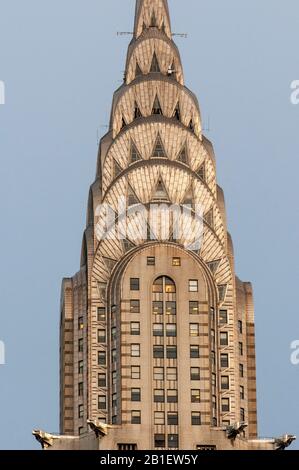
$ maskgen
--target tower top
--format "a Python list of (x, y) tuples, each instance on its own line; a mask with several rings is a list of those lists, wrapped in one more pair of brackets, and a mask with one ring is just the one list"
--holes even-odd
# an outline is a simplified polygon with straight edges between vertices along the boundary
[(167, 0), (136, 0), (136, 9), (135, 16), (134, 35), (136, 39), (142, 34), (143, 30), (151, 27), (161, 29), (163, 29), (165, 33), (170, 39), (172, 39), (170, 18), (168, 4)]

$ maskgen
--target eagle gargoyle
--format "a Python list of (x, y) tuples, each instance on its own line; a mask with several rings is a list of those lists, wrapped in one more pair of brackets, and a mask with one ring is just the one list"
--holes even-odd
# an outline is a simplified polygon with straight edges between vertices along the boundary
[(35, 437), (37, 441), (41, 444), (43, 450), (44, 449), (48, 449), (48, 448), (53, 446), (54, 442), (54, 440), (59, 439), (59, 437), (42, 431), (40, 430), (34, 430), (32, 433)]
[(111, 429), (114, 427), (109, 425), (108, 425), (97, 420), (87, 420), (87, 424), (89, 425), (91, 429), (95, 434), (97, 438), (107, 436), (109, 431), (109, 429)]

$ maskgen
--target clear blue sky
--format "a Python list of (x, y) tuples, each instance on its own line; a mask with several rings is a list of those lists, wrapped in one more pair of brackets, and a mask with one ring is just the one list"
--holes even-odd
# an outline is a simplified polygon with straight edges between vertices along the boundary
[[(115, 32), (132, 30), (135, 0), (42, 0), (0, 0), (0, 79), (6, 83), (6, 106), (0, 106), (0, 148), (1, 170), (0, 199), (1, 225), (0, 240), (0, 339), (6, 343), (7, 365), (0, 367), (0, 449), (28, 449), (37, 448), (30, 431), (35, 427), (54, 432), (59, 430), (58, 357), (60, 283), (62, 277), (74, 274), (78, 268), (89, 186), (94, 179), (97, 153), (97, 129), (104, 135), (109, 118), (112, 93), (121, 84), (128, 37), (118, 38)], [(290, 104), (290, 82), (299, 78), (298, 44), (299, 40), (299, 0), (169, 0), (174, 32), (188, 32), (188, 39), (177, 39), (184, 64), (186, 83), (198, 96), (205, 123), (210, 116), (210, 131), (206, 134), (214, 143), (218, 165), (218, 180), (225, 190), (229, 225), (234, 240), (237, 270), (240, 278), (253, 281), (255, 294), (257, 341), (259, 428), (261, 436), (277, 436), (287, 432), (299, 435), (299, 368), (290, 364), (290, 342), (299, 338), (298, 285), (298, 239), (299, 107)]]

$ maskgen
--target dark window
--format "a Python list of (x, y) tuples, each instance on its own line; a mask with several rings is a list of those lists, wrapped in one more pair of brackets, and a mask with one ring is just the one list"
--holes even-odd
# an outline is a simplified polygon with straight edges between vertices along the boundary
[(113, 415), (115, 416), (112, 416), (112, 424), (115, 425), (117, 424), (117, 416)]
[(78, 393), (79, 397), (82, 397), (84, 393), (84, 386), (83, 382), (80, 382), (78, 385)]
[(212, 405), (214, 410), (217, 410), (217, 399), (215, 395), (213, 395), (212, 398)]
[(79, 376), (81, 374), (83, 374), (84, 367), (84, 363), (83, 361), (79, 361), (78, 364), (78, 372)]
[(176, 324), (167, 324), (166, 327), (166, 336), (169, 337), (176, 337), (177, 335), (177, 328)]
[(106, 387), (107, 384), (106, 375), (105, 373), (99, 373), (98, 376), (98, 387)]
[(229, 412), (230, 410), (230, 403), (229, 398), (222, 398), (222, 412)]
[(244, 368), (243, 364), (240, 364), (239, 367), (239, 373), (241, 378), (245, 377), (244, 376)]
[(179, 436), (176, 434), (169, 434), (168, 437), (168, 448), (178, 448), (179, 446)]
[(192, 426), (197, 426), (201, 425), (201, 413), (199, 412), (192, 412), (191, 421)]
[(83, 330), (84, 328), (84, 322), (83, 317), (79, 317), (78, 322), (78, 328), (79, 330)]
[(98, 397), (98, 409), (101, 410), (106, 410), (107, 406), (107, 402), (106, 397), (107, 396), (101, 395), (99, 396)]
[(200, 350), (199, 346), (195, 345), (191, 345), (190, 348), (190, 358), (199, 358), (200, 356)]
[(117, 393), (114, 393), (112, 396), (112, 407), (115, 408), (117, 407)]
[(83, 418), (84, 414), (84, 404), (83, 406), (82, 404), (78, 406), (78, 418), (80, 418), (78, 419)]
[(141, 400), (141, 389), (139, 388), (132, 388), (131, 391), (131, 401), (136, 402), (140, 402)]
[(167, 424), (170, 425), (178, 425), (178, 413), (176, 412), (168, 412), (167, 417)]
[(113, 349), (112, 352), (112, 363), (115, 363), (117, 359), (117, 353), (116, 349)]
[(190, 301), (189, 304), (189, 313), (190, 315), (194, 315), (195, 313), (195, 315), (199, 314), (199, 302), (195, 301)]
[(217, 427), (217, 418), (213, 418), (212, 421), (212, 425), (213, 427)]
[(140, 280), (137, 278), (131, 278), (130, 281), (130, 290), (133, 291), (139, 291), (140, 289)]
[(239, 334), (243, 334), (243, 322), (239, 320), (238, 323), (238, 328)]
[(212, 306), (210, 309), (210, 313), (211, 321), (213, 324), (215, 320), (215, 310)]
[(191, 403), (200, 403), (200, 390), (198, 389), (195, 389), (191, 390)]
[(161, 301), (154, 301), (153, 304), (153, 314), (158, 315), (163, 315), (163, 302)]
[(244, 422), (245, 420), (245, 410), (246, 409), (242, 408), (240, 410), (240, 416), (241, 422)]
[(117, 334), (117, 330), (115, 326), (112, 328), (111, 329), (111, 341), (115, 341), (116, 339)]
[(130, 303), (130, 312), (133, 313), (140, 313), (140, 300), (131, 300)]
[(155, 389), (154, 392), (154, 402), (157, 403), (164, 403), (165, 401), (165, 391), (162, 389)]
[(97, 311), (98, 322), (105, 322), (106, 320), (106, 311), (104, 307), (99, 307)]
[(190, 377), (192, 381), (200, 380), (200, 368), (196, 367), (192, 367), (190, 370)]
[(139, 336), (140, 334), (140, 322), (131, 322), (130, 331), (131, 335)]
[(239, 355), (242, 356), (243, 356), (243, 343), (241, 342), (239, 342)]
[(159, 324), (157, 323), (153, 325), (153, 335), (156, 337), (163, 337), (164, 335), (164, 324)]
[(118, 450), (121, 451), (136, 451), (137, 449), (137, 444), (125, 444), (119, 443), (118, 446)]
[(164, 346), (154, 346), (153, 349), (153, 356), (154, 358), (158, 358), (163, 359), (164, 357)]
[(83, 352), (84, 350), (84, 341), (82, 337), (80, 340), (79, 338), (78, 346), (78, 350), (79, 352)]
[(155, 257), (147, 257), (147, 265), (150, 266), (155, 266)]
[(228, 346), (228, 333), (226, 332), (220, 332), (220, 345), (223, 346)]
[(221, 389), (224, 390), (229, 390), (229, 376), (222, 376), (221, 379)]
[(163, 434), (155, 434), (154, 439), (155, 442), (154, 443), (155, 448), (165, 448), (165, 435)]
[(216, 364), (216, 358), (215, 351), (211, 351), (211, 362), (214, 367)]
[(141, 424), (141, 411), (132, 411), (131, 414), (131, 424)]
[(243, 400), (245, 399), (245, 391), (244, 386), (240, 386), (240, 399)]
[(167, 390), (167, 403), (177, 403), (178, 401), (178, 391), (176, 390)]
[(79, 427), (78, 430), (79, 437), (80, 436), (84, 434), (84, 428), (83, 427)]
[(227, 324), (228, 322), (228, 315), (226, 310), (220, 310), (219, 315), (220, 324)]
[(175, 267), (180, 267), (181, 265), (181, 258), (177, 257), (174, 257), (172, 261), (172, 265)]
[(118, 372), (114, 371), (112, 373), (112, 384), (113, 386), (116, 385), (117, 379), (117, 373)]
[(99, 329), (98, 332), (98, 343), (106, 343), (106, 330), (102, 329)]
[(166, 302), (166, 314), (169, 315), (176, 315), (176, 302), (174, 301), (168, 301), (170, 302)]
[(229, 366), (229, 359), (228, 354), (221, 354), (221, 367), (224, 368), (228, 368)]
[(189, 292), (198, 292), (198, 280), (189, 280)]
[(141, 377), (141, 371), (140, 366), (131, 366), (131, 379), (135, 379), (139, 380)]
[(140, 357), (140, 344), (131, 344), (131, 357)]
[(169, 359), (177, 359), (177, 347), (175, 346), (167, 346), (166, 349), (166, 357)]

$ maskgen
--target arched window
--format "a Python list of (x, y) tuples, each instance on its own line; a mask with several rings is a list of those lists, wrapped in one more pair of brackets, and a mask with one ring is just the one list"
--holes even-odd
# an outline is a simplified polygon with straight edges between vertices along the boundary
[(160, 276), (162, 277), (157, 278), (153, 284), (153, 293), (168, 293), (168, 294), (172, 293), (176, 293), (176, 287), (174, 282), (171, 278), (164, 276)]

